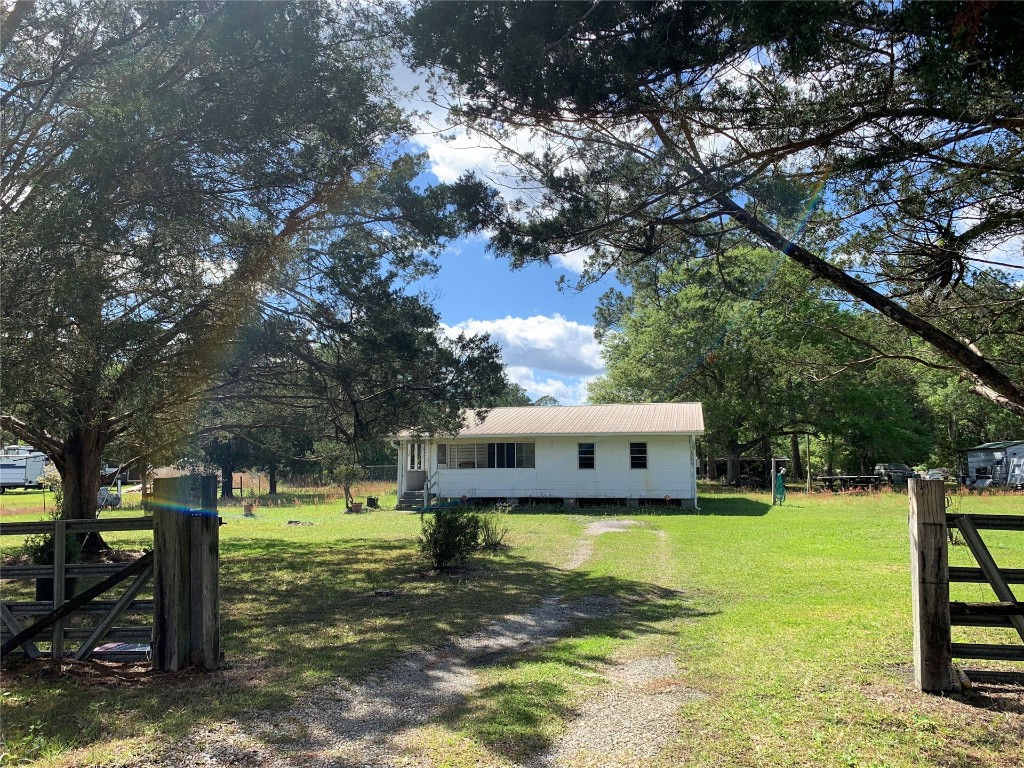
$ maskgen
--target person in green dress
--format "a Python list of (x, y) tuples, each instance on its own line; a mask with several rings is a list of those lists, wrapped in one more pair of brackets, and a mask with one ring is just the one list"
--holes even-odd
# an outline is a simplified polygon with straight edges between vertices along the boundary
[(776, 501), (780, 506), (784, 502), (786, 497), (785, 478), (785, 467), (781, 467), (778, 471), (775, 480), (775, 495)]

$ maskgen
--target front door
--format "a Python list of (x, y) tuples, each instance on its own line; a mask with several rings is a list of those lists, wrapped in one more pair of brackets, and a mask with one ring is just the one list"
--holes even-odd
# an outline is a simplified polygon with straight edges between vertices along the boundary
[(411, 443), (408, 448), (407, 460), (405, 470), (405, 482), (404, 487), (406, 491), (422, 491), (424, 488), (426, 477), (424, 462), (426, 447), (424, 443)]

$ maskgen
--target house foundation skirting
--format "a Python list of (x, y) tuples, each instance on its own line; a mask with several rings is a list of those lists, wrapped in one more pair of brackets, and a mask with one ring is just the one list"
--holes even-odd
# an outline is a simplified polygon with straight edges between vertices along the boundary
[[(690, 510), (696, 510), (695, 499), (689, 498), (639, 497), (560, 497), (533, 496), (529, 497), (469, 497), (464, 499), (466, 503), (473, 506), (483, 506), (501, 503), (508, 503), (519, 507), (542, 506), (562, 506), (566, 508), (608, 507), (613, 506), (632, 508), (678, 508)], [(449, 501), (457, 501), (457, 498), (448, 498)], [(443, 493), (438, 500), (446, 498)]]

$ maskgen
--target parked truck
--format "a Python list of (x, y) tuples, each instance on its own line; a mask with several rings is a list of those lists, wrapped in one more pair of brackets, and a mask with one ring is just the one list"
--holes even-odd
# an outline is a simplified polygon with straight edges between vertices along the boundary
[(4, 447), (0, 457), (0, 493), (4, 493), (8, 489), (38, 489), (43, 487), (41, 479), (46, 461), (46, 455), (29, 446), (23, 445), (12, 445)]

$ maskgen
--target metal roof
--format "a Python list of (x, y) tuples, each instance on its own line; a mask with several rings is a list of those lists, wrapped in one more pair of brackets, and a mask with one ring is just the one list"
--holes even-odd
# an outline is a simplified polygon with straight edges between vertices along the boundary
[[(466, 411), (464, 426), (454, 438), (545, 435), (609, 435), (700, 434), (704, 432), (702, 403), (648, 403), (571, 406), (543, 406), (497, 407), (482, 412)], [(408, 430), (400, 433), (398, 437), (409, 437), (414, 434)]]
[(1024, 445), (1024, 440), (1020, 440), (1018, 441), (1001, 441), (986, 443), (981, 445), (968, 448), (967, 451), (984, 450), (1002, 450), (1020, 445)]

